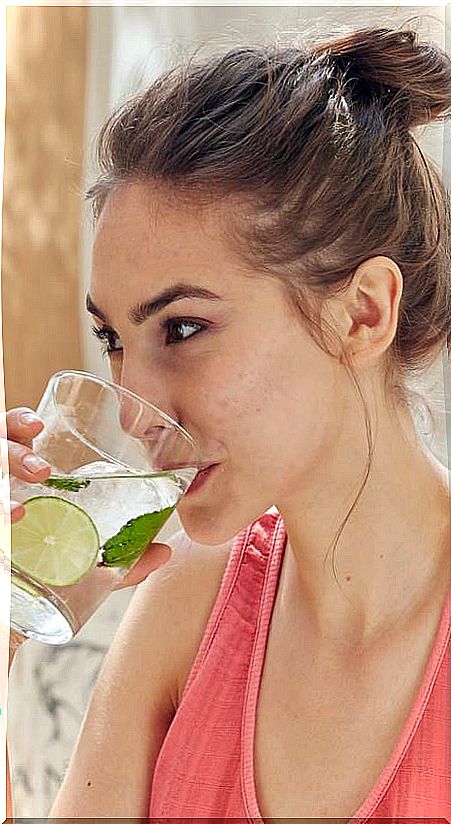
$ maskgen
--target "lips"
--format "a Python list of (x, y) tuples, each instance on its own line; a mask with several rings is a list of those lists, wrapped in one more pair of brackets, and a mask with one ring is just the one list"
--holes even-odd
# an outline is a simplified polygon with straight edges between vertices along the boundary
[(191, 494), (201, 487), (211, 475), (215, 468), (219, 464), (207, 464), (201, 467), (196, 476), (186, 492), (185, 495)]

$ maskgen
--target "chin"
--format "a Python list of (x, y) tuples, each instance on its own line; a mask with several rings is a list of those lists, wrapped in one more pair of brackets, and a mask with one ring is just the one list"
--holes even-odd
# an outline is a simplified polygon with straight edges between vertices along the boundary
[(196, 543), (209, 546), (217, 546), (225, 544), (235, 538), (239, 533), (271, 507), (271, 504), (262, 504), (261, 508), (251, 507), (245, 509), (241, 506), (231, 504), (230, 499), (226, 511), (222, 512), (218, 506), (202, 504), (195, 505), (194, 500), (191, 505), (188, 499), (181, 501), (177, 508), (177, 513), (184, 530), (190, 539)]

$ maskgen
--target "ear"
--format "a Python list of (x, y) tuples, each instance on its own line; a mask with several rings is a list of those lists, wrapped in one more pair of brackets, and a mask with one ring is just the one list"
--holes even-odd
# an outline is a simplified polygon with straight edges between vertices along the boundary
[(390, 257), (378, 256), (369, 259), (358, 266), (349, 285), (339, 297), (331, 300), (329, 306), (329, 312), (333, 315), (335, 324), (339, 331), (342, 343), (341, 363), (346, 358), (359, 368), (375, 361), (383, 355), (394, 339), (398, 323), (399, 305), (403, 287), (403, 278), (398, 266)]

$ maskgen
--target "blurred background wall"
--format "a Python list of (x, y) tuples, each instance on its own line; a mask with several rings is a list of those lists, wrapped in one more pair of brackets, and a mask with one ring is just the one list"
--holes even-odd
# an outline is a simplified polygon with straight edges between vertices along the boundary
[(80, 270), (79, 255), (81, 234), (80, 215), (80, 191), (84, 134), (87, 57), (86, 51), (89, 11), (86, 7), (47, 8), (10, 6), (7, 11), (7, 86), (2, 257), (2, 297), (6, 406), (10, 407), (22, 404), (36, 406), (49, 375), (61, 368), (82, 368), (81, 335), (78, 299)]
[[(399, 26), (414, 17), (420, 34), (445, 46), (445, 7), (359, 7), (355, 4), (346, 7), (284, 6), (114, 6), (12, 7), (8, 8), (7, 106), (2, 265), (2, 300), (7, 408), (19, 404), (36, 406), (49, 376), (60, 368), (81, 368), (109, 378), (107, 364), (90, 332), (83, 297), (88, 286), (92, 237), (90, 217), (80, 194), (94, 176), (93, 156), (94, 138), (105, 116), (121, 100), (197, 47), (201, 54), (239, 44), (280, 38), (292, 41), (302, 35), (320, 36), (368, 25)], [(16, 817), (47, 817), (66, 768), (100, 665), (133, 592), (113, 594), (72, 643), (60, 649), (28, 642), (18, 655), (10, 682), (8, 722)], [(444, 149), (443, 128), (426, 128), (419, 137), (423, 147), (441, 168)], [(441, 393), (442, 363), (438, 361), (429, 378), (429, 387)], [(175, 514), (161, 535), (166, 538), (179, 527)]]

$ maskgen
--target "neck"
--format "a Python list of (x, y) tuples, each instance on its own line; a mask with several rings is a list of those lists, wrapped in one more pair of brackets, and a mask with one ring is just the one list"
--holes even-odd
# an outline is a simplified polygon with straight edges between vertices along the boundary
[[(449, 586), (450, 572), (450, 514), (448, 473), (419, 440), (409, 412), (402, 421), (389, 416), (379, 418), (377, 435), (367, 482), (356, 504), (352, 507), (365, 476), (366, 454), (360, 443), (360, 449), (355, 446), (355, 429), (353, 442), (338, 444), (335, 455), (328, 454), (326, 463), (300, 484), (301, 492), (277, 504), (287, 529), (288, 539), (284, 569), (284, 602), (288, 609), (298, 613), (314, 638), (364, 648), (384, 633), (411, 621), (429, 604), (443, 601)], [(350, 513), (334, 551), (332, 545), (347, 514)]]

